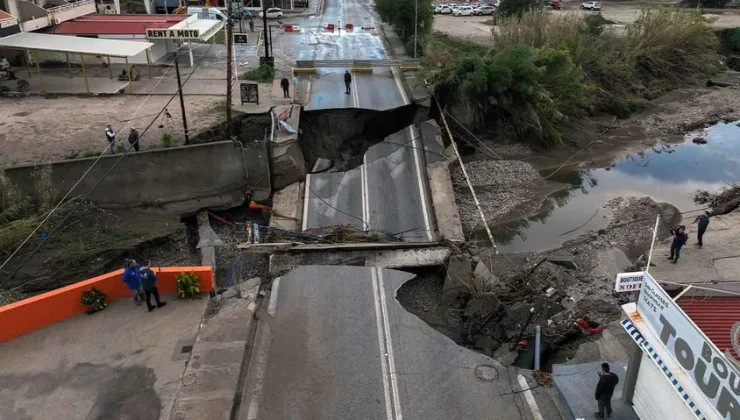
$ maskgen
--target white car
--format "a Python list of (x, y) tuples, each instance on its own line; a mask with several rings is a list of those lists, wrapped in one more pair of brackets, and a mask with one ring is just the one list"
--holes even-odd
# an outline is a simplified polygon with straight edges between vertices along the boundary
[[(268, 19), (282, 19), (284, 15), (283, 14), (282, 10), (279, 8), (268, 8), (266, 12), (266, 15)], [(259, 14), (259, 18), (263, 18), (264, 14), (264, 12), (260, 12)]]
[(490, 5), (482, 5), (484, 6), (479, 6), (475, 8), (474, 7), (473, 14), (478, 16), (485, 15), (491, 15), (495, 12), (496, 8), (494, 6)]
[(454, 16), (472, 16), (473, 14), (473, 8), (469, 6), (462, 6), (455, 10), (453, 13)]
[(594, 11), (600, 10), (601, 8), (600, 3), (595, 1), (591, 1), (587, 2), (581, 3), (580, 8), (583, 9)]
[(440, 6), (439, 11), (436, 13), (443, 14), (451, 14), (453, 13), (453, 9), (451, 7), (447, 6)]

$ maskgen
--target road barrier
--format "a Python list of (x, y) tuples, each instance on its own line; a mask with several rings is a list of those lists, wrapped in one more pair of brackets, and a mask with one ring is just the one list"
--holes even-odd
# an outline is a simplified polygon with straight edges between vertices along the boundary
[(352, 67), (351, 70), (353, 73), (356, 72), (372, 72), (373, 70), (373, 68), (368, 66), (359, 66), (357, 67)]
[(293, 32), (293, 26), (291, 25), (287, 25), (284, 27), (284, 31), (287, 32)]
[(348, 22), (345, 26), (345, 29), (348, 30), (353, 30), (354, 26), (353, 24), (349, 23)]
[(294, 73), (316, 73), (316, 68), (314, 67), (295, 67), (292, 69)]
[(403, 71), (417, 71), (421, 68), (420, 67), (417, 63), (417, 65), (403, 65), (399, 66), (400, 70)]
[(335, 27), (335, 25), (333, 24), (327, 24), (325, 28), (328, 30), (333, 32)]
[(296, 61), (295, 66), (297, 68), (315, 68), (328, 67), (351, 68), (358, 67), (358, 68), (391, 67), (400, 67), (406, 70), (419, 70), (419, 60), (407, 59), (409, 60), (302, 60)]
[(375, 27), (374, 24), (368, 23), (361, 25), (361, 29), (367, 30), (371, 30), (376, 28)]
[[(81, 302), (84, 291), (90, 290), (94, 287), (106, 294), (108, 303), (123, 298), (131, 298), (132, 294), (122, 279), (123, 268), (115, 271), (9, 304), (0, 307), (0, 343), (31, 332), (86, 312), (88, 308)], [(177, 291), (175, 275), (182, 272), (193, 273), (198, 277), (200, 292), (204, 293), (214, 291), (214, 275), (211, 267), (151, 267), (157, 275), (157, 287), (160, 293), (172, 293)]]

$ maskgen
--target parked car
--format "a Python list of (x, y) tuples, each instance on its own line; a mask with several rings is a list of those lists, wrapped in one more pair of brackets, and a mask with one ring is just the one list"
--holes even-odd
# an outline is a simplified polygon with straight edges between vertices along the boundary
[(476, 7), (473, 11), (473, 14), (478, 16), (485, 15), (492, 15), (495, 11), (496, 10), (495, 6), (489, 5), (484, 5)]
[(595, 11), (600, 10), (601, 7), (599, 2), (593, 1), (589, 1), (587, 2), (581, 3), (580, 8), (592, 11)]
[(472, 16), (473, 14), (473, 8), (469, 6), (461, 6), (453, 12), (454, 17), (455, 16)]
[(444, 5), (446, 6), (441, 6), (439, 12), (437, 13), (442, 14), (451, 14), (453, 13), (453, 9), (451, 7)]
[[(266, 12), (266, 17), (269, 19), (282, 19), (284, 15), (283, 14), (282, 10), (279, 8), (268, 8)], [(263, 18), (264, 12), (260, 12), (259, 14), (259, 18)]]
[(560, 10), (562, 6), (562, 4), (560, 0), (551, 0), (550, 4), (550, 8), (556, 10)]

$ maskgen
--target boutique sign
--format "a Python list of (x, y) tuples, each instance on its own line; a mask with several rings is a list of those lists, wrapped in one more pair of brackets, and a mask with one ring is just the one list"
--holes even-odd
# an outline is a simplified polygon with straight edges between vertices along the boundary
[[(644, 273), (644, 280), (637, 305), (638, 312), (646, 324), (659, 338), (661, 343), (674, 359), (686, 375), (682, 376), (693, 382), (721, 418), (728, 420), (740, 420), (740, 371), (698, 328), (648, 273)], [(692, 395), (695, 399), (701, 395)]]

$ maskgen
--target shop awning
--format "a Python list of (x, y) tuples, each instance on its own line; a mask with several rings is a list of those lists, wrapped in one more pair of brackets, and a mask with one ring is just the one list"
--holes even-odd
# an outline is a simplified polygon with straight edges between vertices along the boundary
[(82, 54), (126, 58), (135, 56), (149, 49), (154, 44), (147, 42), (101, 39), (28, 32), (24, 32), (0, 38), (0, 47), (27, 50), (61, 52), (75, 54)]

